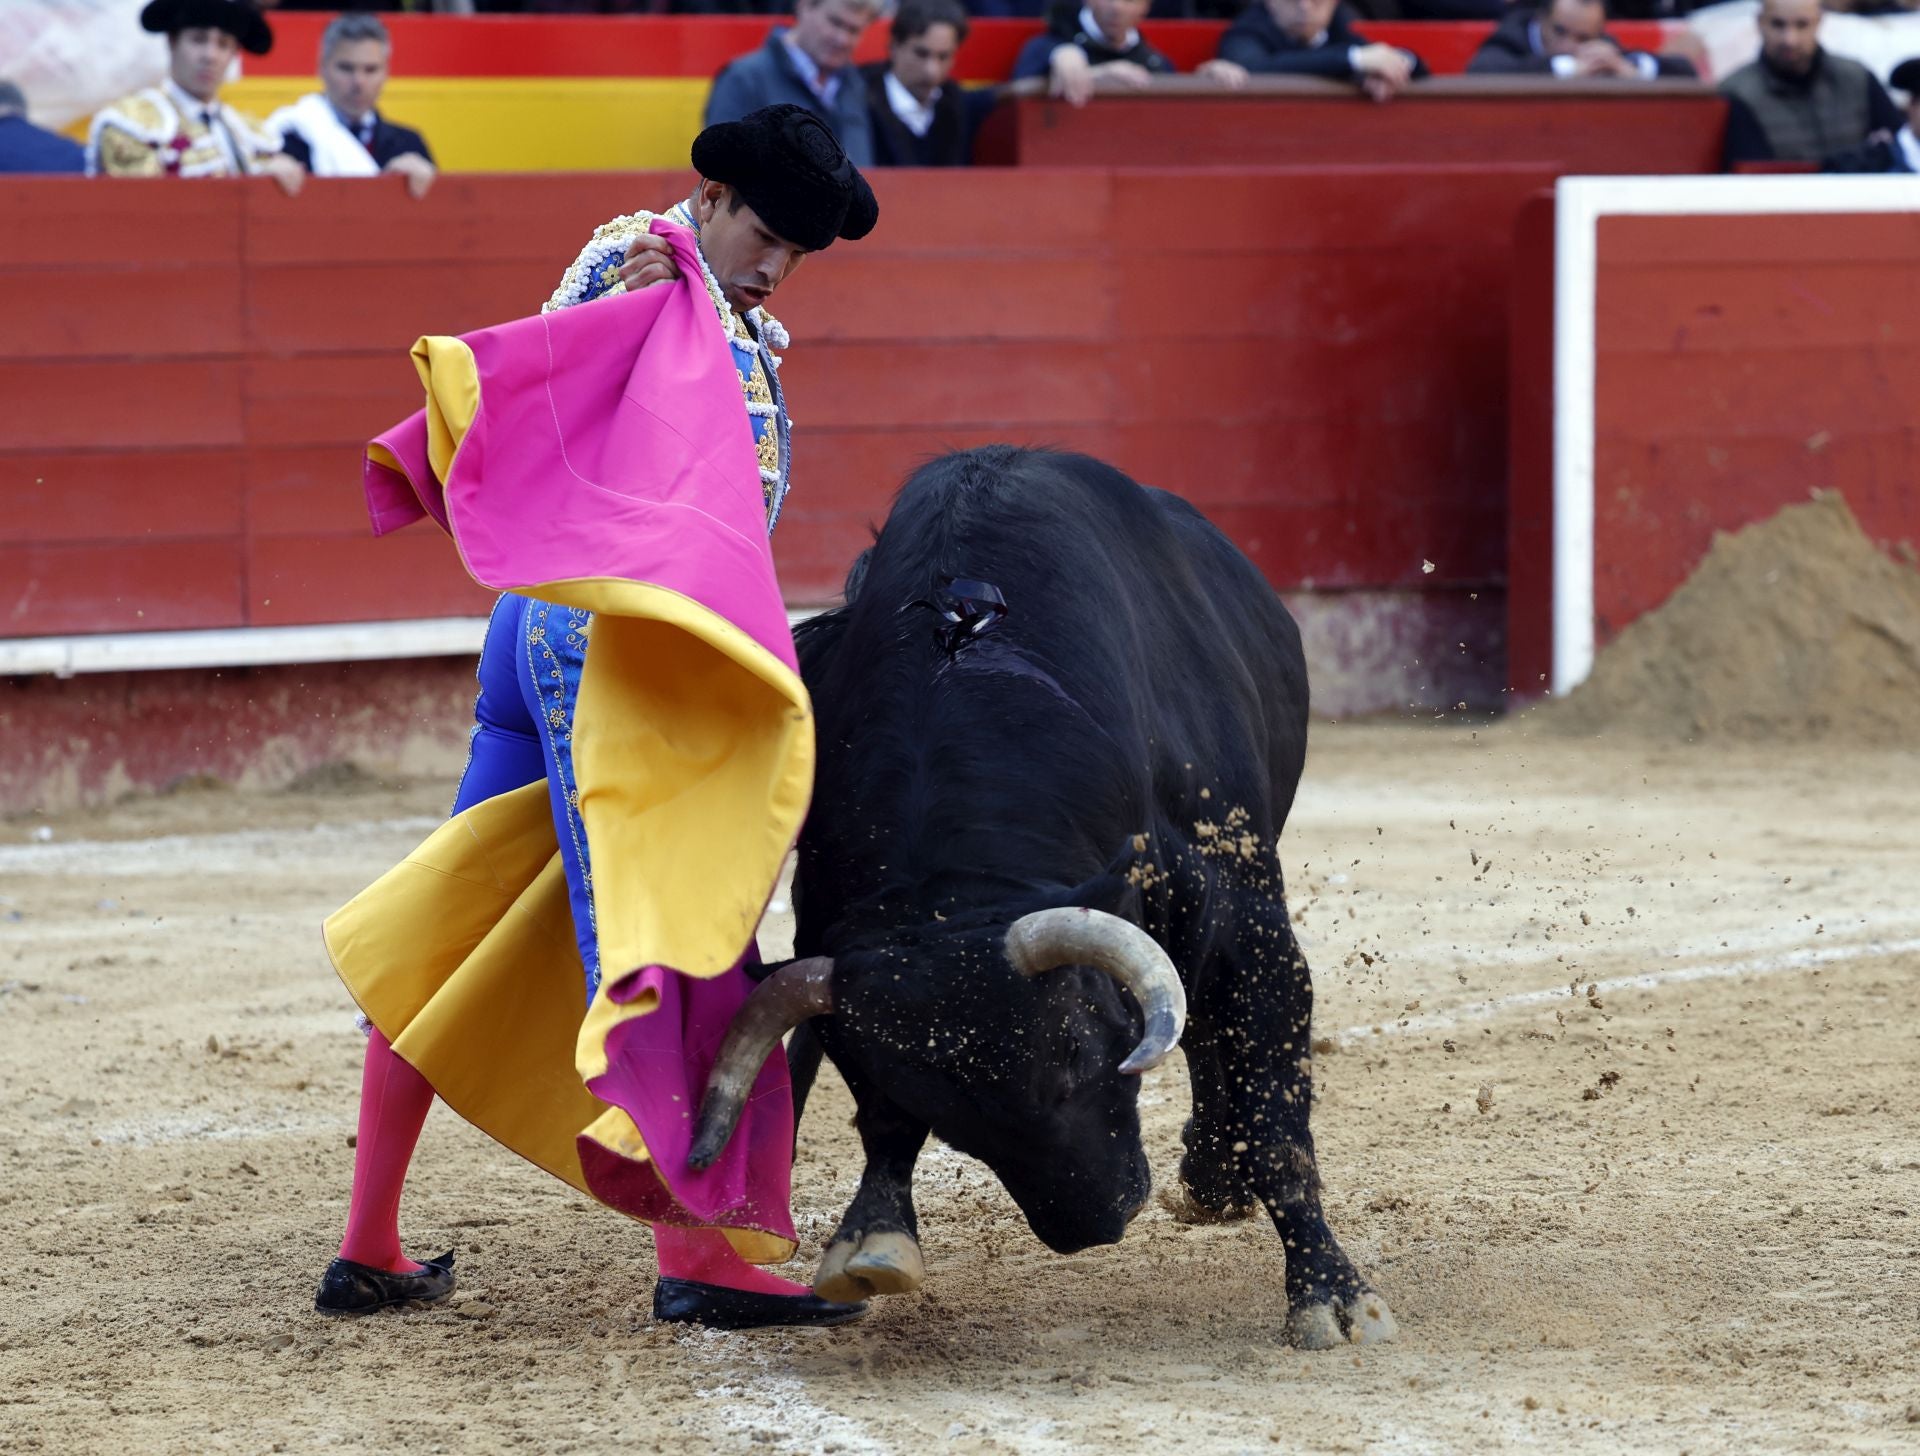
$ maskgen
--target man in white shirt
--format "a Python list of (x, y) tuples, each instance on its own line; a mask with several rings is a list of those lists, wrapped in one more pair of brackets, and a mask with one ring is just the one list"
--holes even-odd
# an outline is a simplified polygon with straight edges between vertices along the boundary
[(101, 110), (93, 120), (87, 150), (87, 170), (91, 175), (211, 177), (272, 176), (291, 196), (304, 183), (305, 171), (281, 151), (277, 136), (219, 99), (218, 92), (241, 49), (262, 56), (272, 49), (272, 29), (249, 0), (152, 0), (140, 14), (143, 29), (168, 36), (169, 77), (160, 87), (148, 88)]
[(902, 0), (891, 24), (889, 60), (861, 67), (872, 113), (875, 164), (882, 166), (957, 166), (969, 163), (973, 133), (994, 102), (995, 91), (985, 88), (970, 90), (949, 82), (957, 54), (969, 31), (969, 16), (958, 0)]
[(436, 175), (430, 151), (420, 133), (388, 121), (376, 109), (390, 70), (391, 39), (384, 25), (373, 15), (348, 13), (333, 19), (322, 34), (319, 74), (325, 88), (273, 113), (267, 125), (282, 137), (285, 152), (314, 175), (326, 177), (365, 177), (389, 173), (403, 175), (414, 198), (425, 196)]

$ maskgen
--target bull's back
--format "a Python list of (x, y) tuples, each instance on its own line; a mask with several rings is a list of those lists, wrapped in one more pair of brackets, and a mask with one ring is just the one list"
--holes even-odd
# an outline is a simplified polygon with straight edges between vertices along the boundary
[[(903, 487), (876, 542), (849, 577), (849, 605), (801, 631), (802, 665), (820, 717), (821, 771), (815, 811), (880, 822), (921, 823), (940, 817), (939, 800), (991, 802), (1010, 776), (1023, 777), (1022, 812), (1032, 819), (1071, 821), (1101, 862), (1153, 817), (1175, 824), (1203, 817), (1201, 789), (1255, 812), (1261, 831), (1278, 832), (1304, 758), (1306, 688), (1297, 630), (1282, 604), (1244, 555), (1191, 505), (1086, 457), (1001, 446), (958, 452), (924, 466)], [(1005, 619), (949, 657), (934, 642), (939, 619), (925, 607), (944, 577), (991, 582), (1007, 599)]]
[[(1283, 818), (1304, 758), (1307, 685), (1298, 629), (1283, 603), (1245, 555), (1192, 504), (1168, 492), (1141, 485), (1106, 463), (1075, 454), (992, 446), (952, 454), (923, 467), (905, 484), (873, 551), (866, 575), (898, 596), (949, 575), (989, 580), (1005, 593), (1010, 611), (1003, 629), (1013, 640), (1048, 658), (1082, 702), (1109, 717), (1127, 716), (1164, 756), (1216, 764), (1224, 774), (1256, 765), (1281, 793), (1276, 807)], [(1261, 785), (1249, 780), (1232, 786), (1264, 802)]]

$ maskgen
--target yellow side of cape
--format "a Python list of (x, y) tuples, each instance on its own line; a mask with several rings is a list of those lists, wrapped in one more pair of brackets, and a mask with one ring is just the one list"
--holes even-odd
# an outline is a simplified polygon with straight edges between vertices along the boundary
[[(520, 593), (594, 613), (572, 732), (579, 812), (587, 837), (602, 967), (600, 992), (583, 1008), (584, 982), (545, 780), (499, 795), (450, 818), (410, 856), (327, 920), (324, 937), (337, 970), (364, 1012), (451, 1107), (512, 1149), (586, 1192), (575, 1139), (584, 1135), (633, 1162), (651, 1158), (630, 1116), (590, 1095), (584, 1083), (607, 1071), (607, 1038), (621, 1023), (656, 1010), (651, 994), (621, 1004), (610, 995), (631, 972), (655, 963), (697, 978), (725, 973), (748, 946), (808, 806), (815, 760), (811, 704), (796, 672), (725, 617), (664, 587), (611, 577), (529, 585)], [(428, 390), (429, 454), (443, 481), (480, 406), (480, 387), (471, 352), (457, 339), (422, 339), (413, 356)], [(766, 1263), (790, 1257), (789, 1242), (757, 1230), (727, 1230), (743, 1257)], [(670, 1190), (672, 1170), (655, 1169)]]

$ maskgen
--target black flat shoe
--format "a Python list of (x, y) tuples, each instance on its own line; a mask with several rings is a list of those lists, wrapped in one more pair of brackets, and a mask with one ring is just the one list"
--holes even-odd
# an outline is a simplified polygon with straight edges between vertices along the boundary
[(450, 1251), (430, 1261), (417, 1273), (395, 1273), (335, 1257), (326, 1271), (315, 1298), (315, 1311), (329, 1315), (366, 1315), (387, 1307), (412, 1303), (435, 1303), (446, 1299), (455, 1288), (454, 1253)]
[(661, 1322), (692, 1323), (718, 1329), (735, 1330), (780, 1326), (833, 1326), (856, 1320), (868, 1311), (867, 1303), (835, 1303), (811, 1294), (790, 1296), (758, 1293), (678, 1279), (660, 1278), (656, 1284), (653, 1306), (654, 1319)]

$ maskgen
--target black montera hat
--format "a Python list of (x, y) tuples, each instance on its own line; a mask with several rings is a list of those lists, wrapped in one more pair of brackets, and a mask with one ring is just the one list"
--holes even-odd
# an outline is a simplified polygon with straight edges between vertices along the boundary
[(1889, 76), (1889, 82), (1893, 88), (1905, 92), (1910, 96), (1920, 94), (1920, 56), (1903, 61), (1894, 67)]
[(269, 24), (257, 8), (245, 0), (150, 0), (141, 13), (141, 25), (147, 31), (171, 35), (185, 29), (199, 27), (217, 28), (233, 36), (243, 50), (256, 55), (265, 55), (272, 49), (273, 37)]
[(714, 124), (699, 134), (692, 146), (692, 164), (703, 178), (731, 185), (773, 233), (811, 252), (826, 248), (836, 238), (856, 240), (867, 235), (878, 221), (878, 205), (870, 187), (821, 118), (800, 105), (779, 104), (757, 110), (737, 121)]

